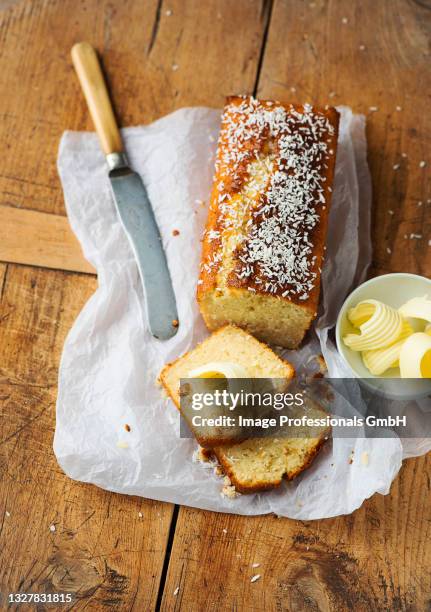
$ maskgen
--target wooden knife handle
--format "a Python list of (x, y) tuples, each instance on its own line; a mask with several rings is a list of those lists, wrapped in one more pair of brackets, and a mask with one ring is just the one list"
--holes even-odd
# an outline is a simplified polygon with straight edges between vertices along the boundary
[(72, 60), (76, 71), (94, 124), (100, 141), (103, 152), (107, 155), (111, 153), (120, 152), (124, 151), (120, 133), (116, 122), (108, 92), (101, 68), (95, 49), (88, 42), (81, 42), (74, 45), (71, 52)]

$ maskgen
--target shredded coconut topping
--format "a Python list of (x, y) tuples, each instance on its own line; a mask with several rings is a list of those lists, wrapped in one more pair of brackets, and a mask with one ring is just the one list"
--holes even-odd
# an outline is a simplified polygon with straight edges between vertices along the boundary
[[(335, 129), (323, 112), (313, 111), (312, 105), (306, 104), (299, 110), (293, 106), (285, 107), (277, 103), (259, 101), (245, 96), (240, 103), (234, 101), (226, 107), (223, 117), (216, 168), (217, 176), (223, 178), (217, 185), (217, 197), (218, 219), (217, 228), (207, 232), (206, 240), (215, 240), (222, 244), (233, 232), (240, 238), (235, 247), (234, 281), (255, 290), (306, 300), (314, 286), (318, 272), (312, 239), (314, 228), (319, 224), (319, 211), (326, 208), (325, 172), (334, 153), (332, 148)], [(222, 268), (223, 249), (215, 249), (212, 255), (202, 265), (207, 272)]]

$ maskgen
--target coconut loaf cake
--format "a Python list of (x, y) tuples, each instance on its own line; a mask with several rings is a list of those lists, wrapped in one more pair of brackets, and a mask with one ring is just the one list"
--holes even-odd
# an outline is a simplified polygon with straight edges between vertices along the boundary
[(215, 173), (207, 224), (203, 239), (203, 250), (197, 297), (201, 312), (208, 328), (213, 331), (227, 324), (235, 324), (245, 329), (263, 341), (290, 348), (297, 348), (317, 313), (320, 288), (320, 276), (324, 253), (337, 146), (339, 115), (335, 108), (291, 105), (244, 96), (228, 98), (223, 115), (216, 159)]

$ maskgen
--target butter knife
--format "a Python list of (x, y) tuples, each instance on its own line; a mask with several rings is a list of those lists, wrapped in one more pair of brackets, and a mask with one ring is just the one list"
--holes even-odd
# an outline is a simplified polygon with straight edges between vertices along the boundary
[(176, 334), (179, 324), (175, 296), (160, 233), (154, 215), (145, 186), (139, 175), (129, 167), (128, 162), (97, 55), (93, 47), (88, 42), (81, 42), (74, 45), (71, 52), (73, 63), (104, 153), (106, 157), (109, 173), (109, 177), (119, 218), (133, 250), (144, 289), (147, 316), (152, 335), (161, 340), (169, 339)]

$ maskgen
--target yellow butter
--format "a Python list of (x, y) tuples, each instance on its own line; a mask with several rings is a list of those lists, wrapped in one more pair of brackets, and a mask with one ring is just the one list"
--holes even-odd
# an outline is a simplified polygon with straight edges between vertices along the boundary
[(374, 313), (375, 309), (375, 305), (371, 302), (361, 302), (355, 307), (350, 309), (348, 313), (348, 317), (350, 321), (354, 326), (358, 328), (364, 323), (370, 319)]
[(399, 360), (401, 376), (403, 378), (431, 378), (431, 335), (423, 332), (419, 332), (413, 334), (404, 342), (400, 352)]
[(423, 297), (414, 298), (410, 300), (400, 307), (399, 311), (403, 317), (409, 317), (413, 318), (422, 319), (426, 321), (431, 322), (431, 299), (429, 299), (427, 295)]
[(401, 349), (406, 339), (414, 333), (412, 326), (407, 321), (403, 321), (402, 331), (397, 341), (387, 347), (363, 352), (362, 356), (364, 364), (372, 375), (379, 376), (390, 368), (398, 366), (399, 358)]
[(188, 378), (243, 378), (245, 379), (250, 377), (249, 373), (246, 368), (238, 364), (231, 362), (210, 362), (188, 372)]
[(403, 325), (403, 320), (401, 314), (396, 310), (379, 301), (370, 299), (359, 303), (356, 307), (350, 310), (348, 314), (348, 318), (355, 326), (359, 327), (360, 333), (356, 334), (351, 333), (346, 335), (343, 339), (346, 345), (355, 351), (367, 351), (386, 347), (394, 343), (399, 337), (401, 333)]

